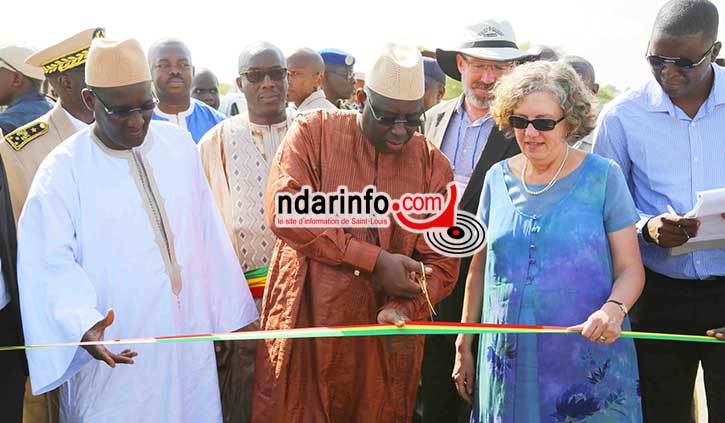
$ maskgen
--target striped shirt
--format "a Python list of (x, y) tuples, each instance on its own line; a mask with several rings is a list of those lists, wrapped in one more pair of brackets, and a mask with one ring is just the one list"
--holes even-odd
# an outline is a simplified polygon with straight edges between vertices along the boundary
[(696, 201), (696, 192), (725, 187), (725, 77), (725, 69), (713, 65), (714, 79), (712, 90), (694, 118), (691, 118), (675, 105), (655, 80), (622, 95), (607, 105), (601, 115), (594, 137), (594, 153), (614, 159), (622, 169), (641, 218), (637, 224), (643, 261), (648, 268), (674, 278), (689, 279), (705, 279), (712, 276), (725, 275), (725, 249), (720, 249), (694, 252), (685, 255), (671, 256), (670, 250), (645, 242), (641, 236), (642, 225), (651, 217), (666, 213), (670, 204), (680, 215), (692, 209)]

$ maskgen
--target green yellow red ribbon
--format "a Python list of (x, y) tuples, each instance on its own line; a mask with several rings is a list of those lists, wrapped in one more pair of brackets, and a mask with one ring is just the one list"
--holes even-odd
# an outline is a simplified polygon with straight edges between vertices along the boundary
[[(108, 340), (92, 342), (74, 342), (0, 347), (0, 351), (103, 345), (160, 344), (166, 343), (252, 340), (349, 337), (370, 336), (413, 335), (442, 335), (495, 333), (575, 335), (579, 332), (570, 331), (563, 327), (553, 326), (508, 325), (438, 322), (408, 322), (402, 328), (391, 325), (368, 325), (302, 328), (281, 330), (252, 331), (216, 334), (201, 334)], [(706, 336), (678, 334), (625, 331), (621, 333), (621, 338), (645, 339), (665, 341), (711, 343), (725, 343), (725, 341)]]

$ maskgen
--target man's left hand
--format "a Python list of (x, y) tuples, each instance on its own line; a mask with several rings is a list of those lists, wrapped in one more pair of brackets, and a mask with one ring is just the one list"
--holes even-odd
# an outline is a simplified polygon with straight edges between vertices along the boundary
[(392, 324), (398, 327), (403, 327), (405, 324), (405, 322), (410, 320), (406, 315), (393, 308), (387, 308), (382, 310), (378, 313), (377, 320), (378, 324)]

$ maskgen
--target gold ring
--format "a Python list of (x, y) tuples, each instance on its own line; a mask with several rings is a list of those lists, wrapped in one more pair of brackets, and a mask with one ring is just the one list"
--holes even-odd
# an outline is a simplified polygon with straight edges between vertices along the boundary
[(598, 341), (602, 343), (606, 342), (607, 339), (603, 336), (600, 336), (598, 340), (600, 340)]

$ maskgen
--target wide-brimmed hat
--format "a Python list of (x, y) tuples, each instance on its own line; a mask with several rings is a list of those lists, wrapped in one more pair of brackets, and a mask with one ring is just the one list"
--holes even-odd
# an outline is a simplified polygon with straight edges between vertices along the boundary
[(518, 48), (512, 26), (508, 21), (486, 20), (466, 28), (466, 40), (457, 48), (447, 50), (441, 49), (436, 49), (436, 58), (441, 68), (449, 77), (460, 81), (461, 76), (456, 64), (456, 54), (462, 54), (484, 60), (507, 62), (515, 60), (521, 60), (527, 58), (528, 54)]

